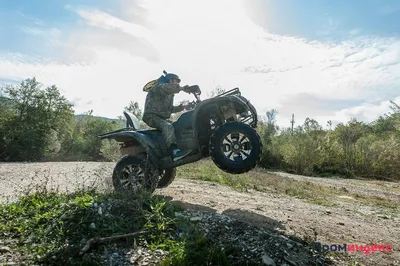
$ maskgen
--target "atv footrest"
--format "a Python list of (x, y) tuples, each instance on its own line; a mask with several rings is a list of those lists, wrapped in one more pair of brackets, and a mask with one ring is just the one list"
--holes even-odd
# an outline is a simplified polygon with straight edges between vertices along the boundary
[(166, 169), (170, 168), (174, 168), (182, 165), (200, 160), (202, 157), (200, 153), (195, 153), (197, 154), (190, 155), (177, 161), (173, 161), (171, 157), (165, 157), (160, 160), (159, 159), (159, 164), (161, 167), (162, 168)]
[(164, 165), (172, 164), (173, 162), (172, 158), (169, 156), (162, 158), (160, 161), (161, 164)]

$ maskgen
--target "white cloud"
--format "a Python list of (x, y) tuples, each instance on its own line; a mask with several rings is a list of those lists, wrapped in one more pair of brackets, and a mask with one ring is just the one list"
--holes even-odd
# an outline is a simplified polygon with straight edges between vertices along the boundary
[[(383, 116), (391, 111), (390, 107), (392, 104), (388, 101), (382, 101), (376, 104), (364, 103), (360, 105), (348, 108), (346, 108), (336, 112), (331, 116), (319, 117), (320, 119), (324, 118), (325, 121), (332, 120), (334, 125), (335, 125), (341, 122), (347, 122), (352, 118), (356, 118), (367, 123), (372, 122), (381, 116)], [(398, 97), (393, 100), (396, 104), (400, 104), (400, 97)]]
[(43, 36), (43, 37), (51, 39), (52, 38), (59, 38), (61, 33), (57, 28), (51, 28), (49, 29), (36, 27), (20, 26), (20, 30), (28, 34), (35, 36)]
[[(109, 30), (119, 30), (128, 34), (130, 34), (140, 38), (148, 39), (150, 33), (147, 29), (140, 25), (130, 23), (122, 20), (99, 10), (93, 9), (89, 9), (75, 9), (76, 13), (85, 20), (87, 24), (91, 26), (98, 27)], [(69, 8), (70, 10), (74, 10), (73, 8)]]
[(37, 18), (24, 14), (20, 12), (18, 12), (18, 16), (19, 15), (24, 18), (28, 20), (32, 23), (36, 25), (39, 25), (40, 26), (44, 24), (43, 20), (41, 20)]
[[(288, 126), (291, 113), (295, 113), (299, 123), (307, 117), (314, 117), (324, 125), (327, 119), (344, 120), (354, 115), (367, 120), (389, 107), (384, 103), (400, 94), (397, 88), (400, 84), (400, 40), (391, 38), (358, 37), (339, 44), (326, 43), (268, 33), (249, 18), (243, 6), (251, 2), (226, 0), (216, 1), (154, 1), (123, 1), (120, 18), (97, 8), (67, 7), (72, 12), (76, 12), (84, 22), (69, 32), (62, 32), (63, 44), (60, 48), (60, 57), (52, 59), (33, 58), (26, 62), (26, 57), (15, 58), (7, 54), (0, 55), (0, 78), (24, 78), (36, 76), (38, 80), (47, 84), (57, 84), (69, 99), (75, 99), (77, 112), (93, 109), (96, 114), (114, 117), (120, 115), (123, 107), (131, 100), (137, 101), (143, 106), (146, 94), (141, 90), (146, 82), (159, 77), (164, 69), (179, 74), (185, 84), (198, 84), (203, 88), (204, 96), (218, 84), (227, 89), (239, 87), (244, 95), (254, 103), (261, 115), (269, 108), (277, 108), (281, 114), (277, 116), (279, 124)], [(312, 108), (303, 108), (307, 100), (297, 101), (299, 94), (308, 95), (323, 100), (365, 102), (358, 107), (350, 106), (337, 108), (314, 104)], [(133, 17), (135, 8), (139, 7), (140, 19)], [(176, 96), (176, 101), (190, 97), (186, 94)]]

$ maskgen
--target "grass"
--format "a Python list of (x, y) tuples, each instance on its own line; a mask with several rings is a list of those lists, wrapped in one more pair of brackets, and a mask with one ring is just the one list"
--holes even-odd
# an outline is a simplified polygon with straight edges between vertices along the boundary
[(360, 194), (354, 193), (350, 194), (353, 195), (355, 199), (359, 200), (360, 201), (365, 204), (369, 205), (382, 207), (391, 209), (395, 209), (400, 206), (398, 201), (397, 203), (388, 199), (377, 196), (368, 196)]
[(382, 181), (370, 181), (369, 184), (370, 185), (376, 188), (377, 188), (381, 189), (385, 191), (399, 193), (400, 191), (400, 185), (398, 184), (393, 186), (389, 186), (387, 185)]
[(337, 205), (337, 204), (324, 200), (320, 199), (316, 199), (309, 201), (314, 204), (323, 206), (328, 207), (338, 206)]
[[(218, 248), (213, 247), (203, 233), (197, 230), (187, 219), (175, 217), (175, 212), (183, 210), (176, 204), (169, 202), (158, 196), (141, 193), (133, 195), (123, 195), (113, 192), (99, 192), (93, 189), (87, 189), (68, 193), (62, 193), (45, 190), (38, 190), (24, 194), (17, 201), (0, 204), (0, 241), (19, 255), (17, 264), (66, 265), (103, 265), (104, 260), (98, 255), (120, 246), (131, 248), (138, 242), (125, 240), (114, 243), (106, 243), (96, 246), (81, 256), (79, 253), (86, 241), (94, 237), (105, 237), (145, 230), (150, 233), (137, 238), (139, 244), (152, 251), (159, 249), (169, 253), (168, 257), (160, 265), (196, 265), (200, 260), (203, 265), (229, 265), (226, 254)], [(182, 235), (182, 228), (186, 228)]]
[(338, 205), (334, 202), (336, 198), (344, 195), (352, 197), (360, 201), (364, 204), (372, 206), (379, 206), (393, 209), (399, 207), (399, 202), (393, 201), (389, 199), (368, 195), (363, 195), (355, 193), (350, 193), (343, 189), (317, 184), (307, 181), (302, 181), (281, 177), (263, 169), (257, 168), (247, 173), (239, 175), (232, 175), (221, 170), (210, 160), (203, 160), (193, 164), (181, 166), (178, 170), (179, 177), (183, 178), (215, 182), (222, 184), (228, 185), (241, 191), (246, 191), (250, 189), (263, 192), (277, 192), (290, 196), (306, 200), (311, 203), (328, 207)]

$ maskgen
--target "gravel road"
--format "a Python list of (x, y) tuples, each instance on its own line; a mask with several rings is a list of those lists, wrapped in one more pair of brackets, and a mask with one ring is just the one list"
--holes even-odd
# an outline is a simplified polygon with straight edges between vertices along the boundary
[[(349, 255), (366, 265), (400, 265), (400, 217), (399, 210), (365, 206), (356, 200), (342, 199), (337, 199), (338, 206), (328, 207), (309, 203), (304, 200), (291, 197), (274, 192), (266, 193), (254, 191), (240, 192), (226, 186), (208, 182), (188, 180), (178, 177), (169, 187), (155, 192), (181, 204), (191, 209), (202, 212), (212, 212), (221, 213), (260, 228), (303, 239), (308, 237), (325, 244), (392, 244), (392, 253), (375, 252), (368, 255), (360, 252), (356, 252)], [(49, 188), (57, 188), (61, 191), (71, 191), (80, 186), (89, 186), (96, 185), (105, 188), (110, 188), (110, 177), (115, 163), (75, 162), (59, 162), (55, 163), (0, 163), (0, 201), (13, 200), (25, 189), (36, 185), (47, 179)], [(374, 195), (399, 201), (400, 195), (398, 183), (361, 181), (338, 179), (327, 179), (308, 177), (277, 173), (283, 178), (292, 178), (322, 184), (327, 186), (344, 187), (352, 191), (367, 195)]]

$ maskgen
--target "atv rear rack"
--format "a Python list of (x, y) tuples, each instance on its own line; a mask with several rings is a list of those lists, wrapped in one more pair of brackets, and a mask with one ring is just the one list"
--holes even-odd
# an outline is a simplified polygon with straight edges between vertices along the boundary
[(113, 131), (109, 132), (99, 135), (98, 136), (98, 137), (103, 138), (104, 138), (109, 135), (112, 134), (125, 131), (134, 131), (134, 129), (127, 127), (125, 128), (120, 129)]

